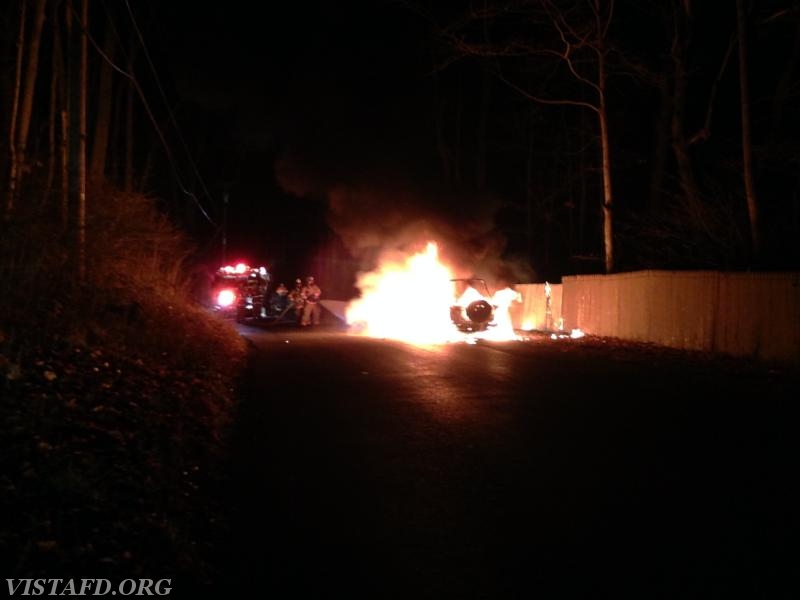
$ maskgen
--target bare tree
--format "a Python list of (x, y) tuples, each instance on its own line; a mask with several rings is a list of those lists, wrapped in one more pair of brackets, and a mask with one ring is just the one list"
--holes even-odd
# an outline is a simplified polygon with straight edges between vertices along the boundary
[[(51, 10), (50, 17), (52, 36), (50, 91), (50, 102), (48, 120), (48, 149), (47, 170), (43, 193), (42, 195), (45, 200), (49, 199), (55, 178), (57, 158), (60, 150), (57, 146), (58, 133), (60, 130), (63, 137), (62, 120), (61, 116), (65, 105), (66, 97), (62, 49), (61, 26), (59, 18), (60, 0), (51, 3)], [(63, 222), (66, 223), (66, 216)]]
[(103, 181), (110, 133), (111, 117), (113, 74), (110, 62), (114, 60), (117, 45), (110, 16), (108, 17), (103, 46), (103, 59), (100, 64), (100, 77), (97, 98), (97, 108), (89, 171), (89, 180), (95, 184)]
[[(671, 127), (672, 148), (676, 161), (678, 176), (690, 215), (694, 223), (702, 223), (702, 205), (698, 188), (695, 178), (689, 149), (690, 140), (685, 131), (688, 76), (688, 53), (692, 35), (692, 20), (691, 3), (688, 1), (676, 3), (680, 6), (675, 9), (673, 17), (674, 31), (670, 52), (673, 72)], [(704, 139), (710, 134), (705, 128)]]
[(135, 139), (134, 128), (134, 114), (136, 99), (136, 89), (135, 80), (133, 76), (135, 61), (140, 47), (134, 35), (131, 34), (128, 58), (128, 72), (132, 75), (128, 78), (125, 111), (125, 143), (124, 160), (123, 189), (129, 192), (133, 191), (134, 187), (134, 159), (133, 159)]
[[(66, 229), (69, 223), (69, 210), (71, 185), (70, 176), (70, 166), (71, 132), (70, 121), (72, 110), (71, 75), (68, 63), (73, 60), (68, 51), (65, 57), (64, 51), (59, 51), (61, 56), (58, 67), (62, 72), (62, 89), (63, 95), (60, 115), (61, 119), (61, 143), (60, 147), (61, 163), (61, 218), (62, 226)], [(72, 0), (67, 0), (64, 15), (64, 30), (66, 34), (67, 48), (71, 48), (71, 39), (73, 35), (73, 29)], [(57, 44), (61, 49), (61, 40), (60, 29), (56, 28)]]
[[(737, 41), (736, 33), (732, 31), (726, 48), (713, 45), (713, 51), (724, 50), (715, 74), (703, 79), (703, 85), (690, 85), (691, 80), (697, 81), (699, 70), (698, 58), (694, 54), (700, 35), (708, 32), (695, 30), (703, 18), (698, 20), (692, 0), (673, 0), (668, 3), (654, 2), (656, 14), (665, 27), (666, 53), (667, 62), (657, 72), (633, 52), (617, 54), (636, 79), (658, 90), (661, 97), (661, 105), (655, 137), (656, 142), (652, 162), (649, 215), (630, 216), (631, 223), (638, 222), (638, 232), (629, 229), (630, 239), (639, 238), (638, 256), (661, 256), (655, 263), (668, 256), (677, 264), (693, 264), (701, 254), (707, 263), (729, 265), (741, 244), (730, 206), (719, 193), (708, 192), (718, 181), (706, 171), (701, 171), (693, 149), (709, 142), (715, 135), (713, 119), (721, 86)], [(663, 203), (659, 200), (665, 189), (666, 161), (668, 149), (674, 159), (674, 174), (678, 189), (672, 191), (670, 202)], [(688, 107), (699, 108), (698, 98), (705, 106), (703, 121), (692, 131), (692, 115), (687, 114)], [(645, 251), (642, 244), (653, 245)], [(668, 249), (665, 239), (671, 240)]]
[(15, 77), (13, 93), (11, 115), (9, 125), (9, 138), (8, 142), (10, 155), (10, 168), (7, 199), (6, 200), (5, 215), (7, 219), (14, 209), (18, 174), (18, 161), (16, 143), (16, 135), (22, 72), (25, 37), (26, 10), (27, 2), (22, 2), (20, 6), (19, 28), (16, 46), (17, 50), (15, 68)]
[[(672, 85), (671, 143), (676, 162), (678, 178), (683, 192), (687, 216), (695, 228), (702, 231), (711, 239), (717, 238), (713, 218), (705, 205), (702, 193), (696, 179), (691, 154), (691, 147), (708, 141), (712, 136), (712, 121), (720, 83), (727, 68), (737, 37), (732, 35), (708, 95), (705, 118), (701, 127), (691, 135), (687, 134), (686, 110), (688, 94), (688, 83), (690, 67), (689, 48), (693, 39), (693, 12), (690, 0), (676, 0), (673, 9), (673, 35), (670, 53), (672, 64)], [(717, 245), (724, 245), (724, 240), (716, 239)]]
[[(56, 117), (58, 109), (57, 103), (58, 97), (58, 71), (56, 67), (57, 57), (56, 42), (54, 33), (53, 49), (51, 55), (51, 66), (49, 96), (48, 125), (47, 162), (46, 177), (42, 195), (44, 202), (48, 200), (55, 176), (56, 150)], [(57, 4), (53, 2), (53, 17), (57, 16)], [(55, 23), (56, 19), (51, 19)]]
[(10, 164), (8, 194), (6, 202), (6, 215), (9, 216), (14, 209), (21, 182), (28, 168), (27, 145), (32, 113), (38, 69), (38, 61), (41, 35), (45, 18), (45, 0), (37, 0), (34, 9), (33, 21), (30, 36), (26, 36), (26, 2), (20, 2), (19, 35), (18, 33), (15, 78), (9, 134)]
[(763, 20), (764, 25), (791, 19), (794, 30), (793, 40), (790, 51), (786, 55), (786, 62), (775, 92), (770, 111), (770, 129), (768, 141), (768, 154), (772, 154), (773, 149), (780, 137), (780, 133), (785, 123), (784, 119), (787, 106), (792, 96), (793, 87), (796, 83), (796, 74), (800, 59), (800, 18), (796, 18), (800, 11), (800, 7), (796, 7), (793, 13), (786, 9), (778, 11)]
[(88, 4), (89, 0), (81, 0), (81, 12), (82, 30), (80, 52), (80, 84), (79, 135), (80, 145), (78, 171), (78, 229), (79, 281), (86, 282), (86, 214), (87, 170), (86, 166), (87, 152), (87, 136), (88, 56), (88, 29), (89, 23)]
[[(451, 43), (460, 54), (491, 59), (496, 66), (496, 73), (500, 79), (527, 99), (542, 104), (576, 106), (594, 112), (599, 133), (603, 197), (602, 201), (604, 266), (607, 273), (614, 272), (613, 187), (611, 173), (611, 154), (606, 87), (608, 78), (607, 67), (608, 50), (606, 41), (614, 13), (615, 0), (565, 3), (551, 0), (528, 0), (506, 4), (487, 4), (481, 9), (471, 11), (470, 21), (481, 21), (480, 34), (476, 39), (462, 33), (467, 27), (452, 30), (447, 34)], [(502, 58), (519, 59), (525, 57), (541, 61), (555, 61), (565, 68), (571, 79), (579, 88), (573, 95), (550, 96), (508, 74), (501, 66)], [(506, 20), (503, 27), (507, 30), (511, 18), (519, 22), (549, 26), (553, 35), (547, 36), (544, 44), (539, 40), (515, 35), (516, 29), (511, 25), (512, 34), (498, 40), (491, 40), (485, 33), (493, 21)]]
[(737, 28), (739, 39), (739, 64), (741, 108), (743, 173), (752, 247), (755, 258), (758, 259), (760, 252), (760, 244), (758, 205), (753, 174), (750, 114), (749, 85), (749, 76), (747, 66), (747, 26), (743, 0), (736, 0), (737, 22)]
[(687, 93), (688, 65), (688, 48), (692, 39), (692, 6), (689, 0), (677, 2), (674, 17), (675, 29), (671, 51), (674, 86), (673, 92), (672, 141), (679, 177), (685, 197), (689, 216), (694, 224), (713, 237), (713, 224), (709, 223), (700, 192), (694, 176), (689, 148), (693, 145), (709, 140), (712, 135), (712, 115), (720, 82), (727, 67), (734, 47), (738, 41), (739, 55), (739, 64), (743, 178), (750, 230), (751, 246), (754, 256), (758, 258), (760, 246), (758, 211), (753, 171), (749, 91), (747, 61), (746, 16), (742, 0), (736, 0), (737, 25), (720, 65), (718, 73), (710, 89), (705, 120), (701, 128), (690, 137), (685, 134), (686, 128), (685, 109)]
[[(15, 181), (14, 185), (15, 194), (19, 194), (19, 185), (28, 168), (27, 146), (32, 114), (36, 83), (38, 72), (39, 54), (42, 31), (45, 19), (45, 0), (37, 0), (35, 5), (34, 16), (30, 38), (25, 46), (26, 64), (22, 91), (18, 126), (16, 130), (16, 139), (12, 143), (17, 144), (14, 153), (14, 161)], [(15, 198), (10, 197), (10, 204), (13, 208)]]

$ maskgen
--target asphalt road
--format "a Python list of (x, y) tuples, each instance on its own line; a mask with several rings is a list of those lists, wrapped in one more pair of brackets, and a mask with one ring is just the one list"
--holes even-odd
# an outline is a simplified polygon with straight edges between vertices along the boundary
[(599, 598), (633, 594), (640, 598), (795, 598), (800, 590), (797, 467), (798, 379), (794, 374), (672, 352), (618, 346), (604, 341), (537, 338), (526, 341), (419, 347), (351, 335), (329, 320), (319, 328), (240, 326), (254, 348), (232, 451), (228, 494), (234, 529), (220, 581), (225, 588), (261, 589), (271, 598)]

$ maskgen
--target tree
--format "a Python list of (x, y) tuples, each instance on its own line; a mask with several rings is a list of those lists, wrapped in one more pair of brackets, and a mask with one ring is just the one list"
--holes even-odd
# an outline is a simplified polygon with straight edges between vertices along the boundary
[(753, 170), (745, 16), (743, 2), (736, 0), (736, 30), (731, 33), (727, 48), (721, 58), (715, 78), (711, 82), (705, 101), (705, 115), (701, 126), (690, 134), (687, 106), (690, 102), (697, 107), (699, 94), (691, 95), (689, 87), (690, 74), (696, 71), (697, 56), (690, 57), (690, 47), (696, 42), (695, 29), (695, 12), (691, 1), (673, 0), (670, 13), (664, 19), (672, 23), (670, 53), (671, 69), (661, 75), (647, 74), (647, 78), (658, 81), (666, 106), (671, 106), (670, 140), (676, 167), (676, 173), (682, 194), (675, 206), (679, 208), (683, 222), (680, 227), (681, 231), (701, 233), (707, 254), (720, 252), (724, 255), (736, 254), (736, 248), (741, 246), (740, 237), (726, 222), (725, 209), (731, 214), (737, 212), (734, 206), (724, 207), (708, 188), (702, 189), (696, 177), (692, 149), (708, 143), (715, 134), (712, 122), (719, 90), (732, 56), (734, 48), (739, 47), (739, 100), (742, 148), (742, 176), (747, 207), (747, 217), (750, 227), (751, 253), (756, 258), (760, 252), (758, 211)]
[(49, 200), (57, 172), (60, 173), (59, 208), (62, 225), (66, 227), (68, 220), (68, 157), (67, 148), (68, 132), (66, 115), (67, 111), (67, 88), (63, 49), (61, 13), (62, 4), (61, 0), (56, 0), (51, 3), (50, 17), (52, 42), (48, 121), (48, 145), (47, 172), (42, 196), (45, 201)]
[(18, 173), (18, 161), (16, 145), (16, 133), (19, 110), (19, 101), (21, 84), (25, 37), (26, 2), (22, 2), (20, 8), (18, 35), (16, 46), (15, 76), (12, 97), (12, 106), (9, 124), (9, 132), (8, 141), (10, 157), (10, 167), (8, 189), (5, 208), (5, 217), (9, 217), (14, 208)]
[(100, 65), (100, 74), (93, 142), (91, 148), (91, 158), (89, 170), (89, 180), (94, 183), (101, 183), (104, 178), (107, 153), (110, 135), (112, 98), (113, 71), (110, 63), (114, 60), (117, 45), (113, 27), (110, 14), (107, 21)]
[[(45, 18), (45, 0), (36, 0), (31, 35), (26, 41), (25, 2), (21, 3), (19, 35), (18, 39), (17, 70), (9, 144), (11, 153), (8, 196), (6, 206), (7, 216), (13, 211), (21, 181), (28, 168), (27, 145), (32, 113), (38, 70), (38, 64), (41, 36)], [(24, 69), (24, 76), (20, 85), (20, 76)], [(23, 57), (27, 60), (23, 66)], [(15, 110), (19, 104), (19, 113)]]
[(701, 127), (689, 136), (686, 112), (689, 95), (689, 74), (691, 70), (691, 62), (689, 50), (694, 38), (694, 16), (691, 1), (674, 0), (672, 13), (673, 31), (670, 50), (672, 93), (671, 102), (672, 110), (670, 124), (672, 152), (675, 158), (678, 178), (683, 196), (684, 216), (688, 221), (685, 229), (698, 231), (716, 247), (722, 249), (731, 242), (715, 230), (721, 226), (714, 222), (720, 216), (709, 208), (695, 176), (691, 148), (708, 141), (712, 135), (712, 121), (719, 85), (727, 68), (736, 37), (732, 36), (710, 89), (706, 103), (705, 117)]
[(88, 0), (81, 0), (81, 11), (82, 33), (80, 40), (79, 87), (79, 108), (78, 129), (79, 141), (77, 190), (78, 204), (78, 278), (81, 283), (86, 281), (86, 208), (87, 174), (86, 164), (87, 150), (86, 144), (87, 134), (87, 107), (88, 55), (88, 29), (89, 21)]
[[(487, 4), (481, 9), (472, 10), (467, 19), (445, 32), (451, 45), (460, 55), (485, 58), (499, 79), (529, 100), (541, 104), (573, 106), (590, 110), (595, 114), (599, 138), (602, 182), (603, 252), (605, 272), (612, 273), (615, 267), (613, 212), (614, 200), (611, 167), (611, 149), (606, 87), (608, 79), (607, 62), (608, 51), (607, 42), (608, 31), (613, 19), (615, 2), (598, 0), (568, 3), (549, 0), (524, 0), (520, 2)], [(535, 80), (523, 80), (522, 75), (512, 75), (502, 66), (502, 59), (514, 59), (517, 63), (524, 58), (529, 60), (528, 71), (540, 69), (555, 62), (563, 69), (576, 87), (559, 97), (537, 88)], [(544, 35), (533, 35), (534, 30)]]
[(742, 142), (743, 174), (749, 221), (752, 251), (757, 261), (760, 255), (760, 240), (758, 208), (753, 172), (750, 114), (749, 85), (749, 77), (747, 65), (747, 30), (744, 6), (743, 0), (736, 0), (737, 22), (737, 29), (739, 40), (739, 64), (741, 108)]

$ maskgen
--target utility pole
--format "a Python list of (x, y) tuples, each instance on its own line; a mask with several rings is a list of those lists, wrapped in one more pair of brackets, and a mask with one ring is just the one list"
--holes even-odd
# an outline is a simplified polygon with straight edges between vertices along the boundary
[(227, 210), (229, 199), (229, 193), (226, 191), (223, 198), (223, 209), (222, 232), (222, 265), (224, 266), (227, 261)]
[(80, 38), (79, 91), (79, 118), (78, 122), (79, 138), (78, 171), (78, 276), (81, 283), (86, 283), (86, 210), (87, 174), (86, 161), (87, 145), (86, 141), (87, 133), (87, 100), (88, 92), (87, 88), (88, 76), (88, 0), (82, 0), (81, 7), (82, 32)]

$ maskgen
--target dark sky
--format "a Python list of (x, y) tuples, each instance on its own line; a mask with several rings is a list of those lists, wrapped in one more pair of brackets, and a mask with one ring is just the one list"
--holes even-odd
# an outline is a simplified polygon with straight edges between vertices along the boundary
[[(425, 82), (425, 37), (424, 23), (400, 3), (378, 0), (374, 2), (313, 3), (276, 3), (258, 16), (213, 4), (170, 3), (159, 10), (174, 10), (172, 30), (168, 32), (171, 47), (167, 58), (171, 75), (182, 93), (210, 107), (233, 108), (238, 112), (240, 131), (252, 144), (264, 146), (274, 142), (275, 135), (291, 135), (297, 145), (302, 145), (302, 137), (336, 136), (338, 145), (344, 127), (352, 127), (356, 136), (406, 118), (414, 108), (407, 105)], [(177, 12), (182, 4), (192, 9)]]
[[(380, 250), (409, 247), (433, 237), (444, 246), (444, 253), (466, 271), (458, 274), (485, 276), (503, 263), (513, 279), (530, 281), (583, 269), (602, 268), (601, 190), (596, 121), (589, 111), (531, 103), (487, 72), (487, 61), (461, 59), (440, 68), (446, 49), (437, 34), (441, 26), (455, 22), (473, 2), (398, 0), (268, 3), (253, 11), (253, 4), (175, 1), (150, 3), (141, 16), (155, 65), (179, 127), (169, 136), (187, 182), (200, 194), (216, 225), (200, 227), (210, 256), (221, 254), (220, 226), (226, 216), (228, 257), (243, 256), (255, 262), (267, 262), (287, 280), (302, 271), (335, 272), (337, 261), (352, 260), (369, 269)], [(615, 72), (609, 82), (616, 215), (623, 231), (625, 211), (642, 209), (648, 201), (661, 93), (657, 82), (623, 72), (636, 62), (668, 73), (672, 30), (668, 2), (618, 2), (612, 34), (616, 45)], [(712, 199), (734, 194), (729, 206), (741, 206), (739, 101), (736, 57), (720, 69), (734, 28), (734, 4), (693, 3), (694, 22), (688, 54), (687, 135), (697, 132), (713, 108), (712, 136), (692, 149), (700, 183)], [(757, 148), (771, 144), (765, 133), (777, 122), (772, 105), (782, 76), (790, 75), (796, 15), (793, 1), (764, 0), (751, 14), (752, 99)], [(533, 92), (573, 94), (568, 75), (511, 61), (516, 74)], [(437, 134), (444, 132), (459, 177), (446, 180)], [(788, 162), (772, 161), (789, 169), (763, 178), (764, 183), (797, 181)], [(675, 178), (663, 180), (665, 197), (681, 194)], [(738, 236), (741, 216), (732, 215), (729, 236)], [(481, 180), (478, 156), (486, 156), (487, 178)], [(502, 33), (513, 32), (520, 22), (511, 20)], [(140, 60), (138, 73), (146, 81), (148, 72)], [(778, 212), (775, 223), (786, 222)]]
[[(339, 245), (338, 258), (346, 254), (372, 257), (377, 246), (405, 243), (408, 229), (416, 232), (426, 222), (446, 239), (445, 226), (459, 228), (453, 217), (468, 198), (447, 198), (438, 182), (433, 122), (435, 79), (433, 72), (435, 42), (431, 15), (421, 13), (402, 1), (378, 0), (370, 2), (270, 3), (254, 14), (245, 5), (169, 2), (157, 7), (158, 67), (176, 101), (175, 113), (183, 136), (189, 140), (211, 194), (218, 200), (228, 189), (228, 252), (256, 254), (258, 259), (288, 264), (299, 261), (314, 262), (319, 254)], [(471, 224), (471, 231), (490, 228), (491, 214), (481, 215), (486, 225)], [(210, 207), (219, 219), (221, 207)]]

